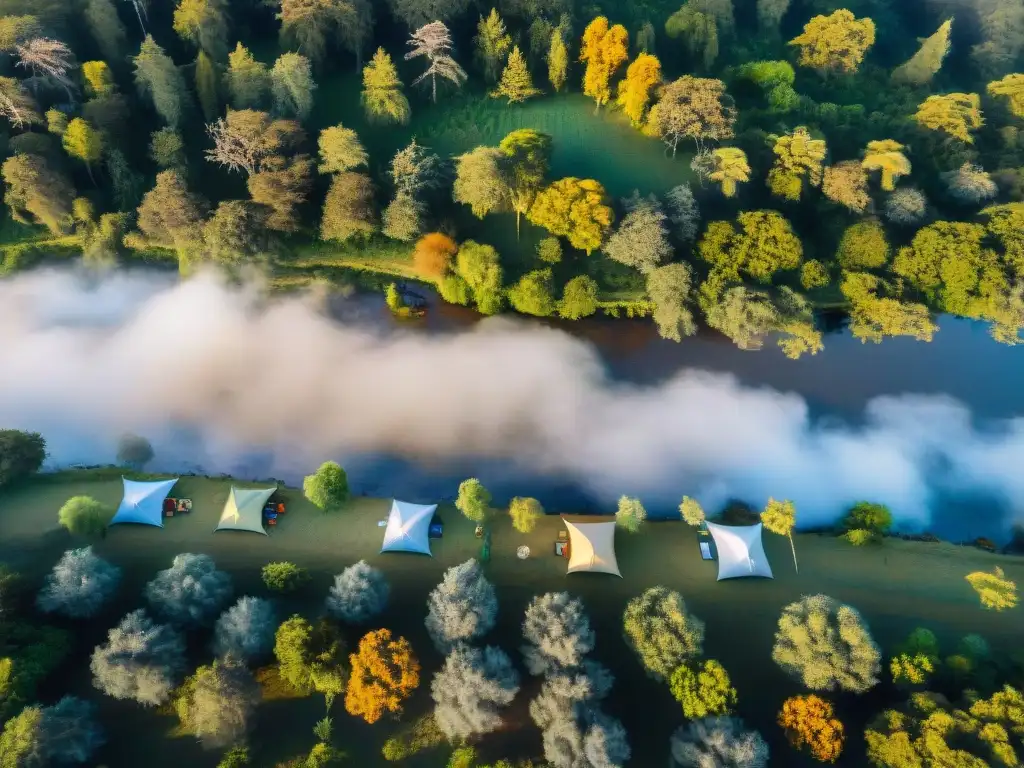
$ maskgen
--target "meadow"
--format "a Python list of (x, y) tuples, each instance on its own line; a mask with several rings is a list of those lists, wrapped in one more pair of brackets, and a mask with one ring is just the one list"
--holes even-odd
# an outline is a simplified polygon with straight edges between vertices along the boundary
[[(493, 542), (485, 573), (497, 589), (500, 604), (498, 625), (483, 641), (500, 646), (517, 659), (523, 610), (531, 597), (544, 591), (567, 590), (584, 600), (598, 638), (594, 656), (609, 667), (617, 679), (606, 709), (628, 728), (635, 766), (664, 765), (670, 733), (684, 720), (666, 685), (649, 680), (622, 636), (621, 616), (627, 600), (658, 583), (681, 592), (690, 611), (706, 622), (705, 656), (719, 660), (728, 669), (739, 695), (738, 714), (766, 737), (778, 764), (797, 766), (816, 764), (789, 748), (773, 720), (780, 703), (800, 690), (771, 660), (773, 633), (782, 607), (806, 594), (823, 592), (860, 610), (885, 653), (917, 626), (930, 627), (944, 645), (972, 632), (982, 634), (998, 652), (1016, 649), (1024, 626), (1024, 614), (983, 612), (964, 575), (1000, 564), (1010, 579), (1024, 581), (1024, 561), (945, 543), (922, 543), (888, 539), (880, 546), (856, 548), (830, 535), (802, 534), (795, 536), (801, 571), (795, 574), (787, 540), (765, 533), (765, 547), (776, 579), (716, 581), (716, 563), (700, 560), (695, 530), (678, 521), (650, 523), (637, 534), (617, 533), (616, 545), (622, 579), (600, 574), (565, 574), (566, 561), (552, 554), (561, 519), (547, 515), (529, 535), (515, 532), (504, 514), (493, 522)], [(116, 601), (88, 623), (67, 623), (76, 632), (76, 650), (43, 698), (70, 690), (97, 702), (109, 739), (95, 763), (110, 766), (216, 766), (219, 756), (176, 732), (177, 718), (103, 696), (90, 686), (87, 657), (123, 613), (142, 605), (141, 587), (180, 552), (205, 553), (233, 577), (237, 594), (268, 595), (258, 572), (268, 561), (287, 560), (308, 568), (314, 578), (301, 594), (279, 605), (279, 620), (295, 612), (315, 618), (335, 574), (362, 558), (385, 573), (392, 587), (392, 602), (378, 623), (409, 638), (424, 667), (421, 686), (398, 723), (383, 721), (371, 727), (334, 706), (335, 743), (349, 755), (348, 765), (383, 765), (380, 750), (386, 739), (430, 710), (429, 679), (442, 662), (425, 633), (426, 596), (447, 569), (481, 553), (472, 525), (448, 503), (438, 509), (445, 526), (443, 538), (432, 541), (433, 556), (378, 554), (389, 500), (357, 497), (336, 513), (324, 514), (309, 504), (295, 488), (281, 490), (289, 510), (269, 536), (213, 531), (232, 482), (227, 478), (182, 477), (173, 495), (194, 499), (193, 513), (166, 520), (164, 529), (127, 525), (114, 527), (92, 544), (99, 555), (122, 567), (126, 575)], [(24, 574), (34, 588), (65, 549), (87, 544), (57, 526), (57, 510), (71, 495), (86, 494), (112, 506), (121, 499), (119, 469), (45, 474), (18, 488), (0, 492), (0, 558)], [(279, 699), (279, 687), (267, 687), (251, 745), (260, 765), (270, 765), (310, 749), (313, 725), (323, 714), (323, 698)], [(481, 758), (540, 756), (541, 739), (526, 710), (540, 682), (524, 676), (523, 688), (506, 714), (507, 728), (482, 740)], [(840, 766), (863, 765), (862, 725), (894, 694), (885, 681), (865, 696), (832, 696), (851, 737)], [(443, 745), (399, 764), (418, 768), (442, 768), (452, 750)], [(195, 665), (209, 660), (208, 633), (190, 636), (190, 658)], [(525, 543), (532, 551), (527, 561), (516, 558), (516, 548)]]

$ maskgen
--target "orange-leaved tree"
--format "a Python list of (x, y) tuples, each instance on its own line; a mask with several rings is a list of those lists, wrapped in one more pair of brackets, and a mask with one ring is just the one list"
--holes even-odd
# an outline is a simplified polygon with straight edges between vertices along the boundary
[(366, 634), (360, 641), (357, 653), (350, 655), (351, 674), (346, 693), (345, 704), (346, 711), (353, 715), (362, 717), (371, 724), (377, 721), (386, 713), (400, 713), (404, 702), (419, 685), (420, 665), (408, 641), (403, 636), (393, 639), (390, 630), (380, 629)]
[(787, 738), (795, 749), (806, 748), (815, 759), (824, 762), (835, 762), (841, 754), (844, 743), (844, 728), (841, 722), (833, 716), (833, 708), (831, 703), (815, 695), (791, 697), (784, 702), (778, 717), (778, 723), (785, 730)]
[(452, 238), (440, 232), (432, 232), (422, 236), (416, 244), (413, 255), (414, 266), (417, 272), (429, 277), (441, 277), (447, 272), (452, 259), (458, 250), (458, 246)]

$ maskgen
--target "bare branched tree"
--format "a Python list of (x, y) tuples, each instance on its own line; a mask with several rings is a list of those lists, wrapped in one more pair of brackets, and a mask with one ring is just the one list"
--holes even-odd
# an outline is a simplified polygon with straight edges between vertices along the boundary
[(15, 47), (18, 59), (17, 66), (31, 70), (33, 80), (43, 77), (49, 78), (64, 88), (70, 101), (75, 101), (72, 91), (73, 83), (69, 76), (69, 72), (73, 67), (74, 56), (70, 48), (61, 41), (48, 38), (35, 38)]
[(39, 111), (30, 95), (24, 90), (19, 82), (15, 78), (0, 77), (0, 116), (6, 118), (14, 128), (22, 128), (28, 125), (43, 122)]
[(216, 146), (205, 153), (208, 160), (226, 167), (232, 171), (243, 171), (250, 176), (260, 171), (265, 162), (278, 155), (281, 150), (298, 142), (301, 137), (301, 130), (296, 122), (285, 120), (271, 120), (267, 113), (253, 110), (229, 110), (226, 116), (207, 126), (207, 132)]
[(414, 32), (408, 43), (413, 49), (404, 55), (406, 60), (425, 56), (431, 64), (426, 71), (414, 81), (413, 85), (419, 84), (429, 77), (431, 81), (433, 102), (436, 103), (437, 85), (437, 76), (443, 77), (460, 87), (468, 76), (452, 56), (452, 43), (450, 33), (446, 25), (439, 20), (420, 27)]

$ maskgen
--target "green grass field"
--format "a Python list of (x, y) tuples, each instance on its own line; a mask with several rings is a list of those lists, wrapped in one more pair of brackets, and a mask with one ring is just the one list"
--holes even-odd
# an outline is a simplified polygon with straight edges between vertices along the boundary
[[(799, 690), (770, 660), (774, 629), (781, 607), (807, 593), (824, 592), (860, 609), (882, 649), (890, 649), (917, 625), (931, 627), (946, 643), (976, 631), (1002, 651), (1017, 648), (1024, 623), (1021, 609), (1000, 614), (983, 611), (963, 575), (998, 564), (1018, 583), (1024, 582), (1024, 561), (957, 546), (888, 540), (882, 546), (857, 549), (829, 536), (797, 535), (800, 575), (794, 573), (787, 540), (766, 533), (765, 545), (776, 579), (716, 582), (716, 564), (700, 560), (696, 532), (679, 522), (651, 523), (639, 535), (618, 534), (617, 549), (623, 579), (597, 574), (565, 575), (566, 561), (552, 555), (560, 519), (548, 516), (528, 535), (517, 534), (502, 516), (495, 523), (491, 559), (485, 570), (500, 594), (499, 627), (486, 639), (516, 656), (522, 612), (532, 595), (566, 589), (584, 599), (598, 634), (595, 655), (616, 673), (616, 686), (607, 707), (630, 731), (635, 766), (663, 765), (670, 733), (683, 719), (666, 686), (649, 680), (622, 639), (620, 617), (626, 602), (647, 587), (662, 583), (682, 593), (691, 611), (707, 623), (705, 654), (724, 663), (739, 692), (739, 713), (766, 735), (774, 751), (791, 766), (810, 765), (786, 747), (773, 718), (783, 699)], [(480, 553), (471, 525), (449, 505), (441, 508), (446, 535), (432, 542), (434, 557), (378, 553), (389, 501), (356, 497), (339, 513), (326, 515), (311, 507), (295, 489), (283, 490), (289, 511), (271, 535), (213, 532), (230, 485), (229, 479), (182, 478), (174, 494), (194, 499), (194, 512), (167, 520), (165, 529), (118, 525), (94, 545), (98, 553), (124, 568), (126, 579), (117, 605), (86, 625), (76, 624), (81, 651), (54, 693), (73, 688), (100, 702), (103, 722), (111, 731), (111, 742), (98, 761), (109, 766), (216, 766), (217, 756), (203, 751), (189, 737), (174, 737), (175, 719), (98, 695), (89, 685), (87, 654), (124, 612), (142, 605), (141, 587), (180, 552), (208, 553), (233, 576), (238, 594), (266, 595), (258, 570), (269, 560), (291, 560), (310, 569), (314, 578), (305, 595), (281, 607), (282, 618), (296, 610), (314, 618), (334, 575), (361, 558), (382, 569), (392, 584), (393, 602), (379, 623), (409, 637), (425, 668), (421, 687), (401, 721), (367, 726), (335, 706), (335, 741), (349, 753), (352, 765), (379, 765), (383, 740), (430, 708), (429, 678), (442, 662), (423, 630), (426, 595), (448, 568)], [(100, 472), (68, 473), (0, 494), (0, 557), (25, 572), (35, 586), (66, 548), (85, 545), (56, 526), (56, 511), (70, 495), (87, 494), (113, 505), (122, 495), (118, 469)], [(322, 714), (322, 698), (267, 700), (260, 710), (254, 745), (266, 766), (312, 746), (311, 727)], [(481, 752), (488, 758), (539, 755), (541, 739), (526, 710), (538, 682), (528, 679), (509, 711), (509, 728), (484, 740)], [(857, 734), (876, 705), (874, 694), (862, 698), (836, 697), (837, 708), (853, 736), (841, 765), (860, 765), (863, 749)], [(449, 752), (439, 749), (401, 765), (442, 768)], [(199, 633), (192, 644), (195, 664), (208, 658), (205, 636)], [(517, 560), (515, 550), (523, 543), (532, 548), (529, 560)], [(347, 641), (355, 644), (360, 633), (351, 631)]]

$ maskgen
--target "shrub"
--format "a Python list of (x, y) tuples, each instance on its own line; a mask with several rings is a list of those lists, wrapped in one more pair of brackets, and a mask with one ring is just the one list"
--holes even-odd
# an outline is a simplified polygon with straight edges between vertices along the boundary
[(860, 614), (850, 607), (821, 594), (806, 597), (787, 606), (780, 617), (772, 658), (785, 671), (813, 690), (834, 690), (838, 689), (861, 693), (877, 684), (880, 670), (880, 652)]
[(58, 513), (59, 524), (75, 535), (97, 535), (103, 532), (113, 515), (113, 511), (107, 506), (88, 496), (71, 497), (60, 509)]
[(309, 583), (311, 577), (307, 569), (286, 561), (270, 562), (262, 568), (261, 574), (264, 584), (270, 589), (278, 592), (287, 593), (294, 592)]
[(458, 250), (458, 246), (452, 238), (440, 232), (434, 232), (423, 235), (417, 242), (413, 252), (413, 263), (417, 272), (427, 277), (434, 278), (440, 278), (448, 272), (452, 261)]
[(647, 514), (645, 509), (639, 499), (623, 496), (619, 500), (615, 518), (617, 526), (631, 533), (637, 533), (646, 520)]
[(95, 647), (91, 661), (93, 686), (116, 699), (130, 699), (147, 706), (156, 706), (168, 700), (176, 679), (185, 666), (184, 641), (180, 634), (169, 626), (154, 624), (142, 609), (126, 614), (118, 626), (109, 631), (107, 644)]
[(199, 667), (194, 674), (186, 680), (175, 703), (175, 709), (182, 724), (208, 748), (223, 747), (243, 740), (250, 728), (253, 713), (260, 699), (260, 688), (247, 668), (232, 660), (216, 660), (210, 665)]
[(692, 720), (710, 716), (730, 714), (737, 701), (736, 692), (724, 667), (714, 659), (698, 662), (690, 662), (682, 665), (673, 672), (670, 679), (670, 688), (672, 695), (681, 703), (685, 718)]
[(5, 657), (0, 660), (0, 720), (11, 717), (31, 702), (38, 699), (37, 691), (39, 684), (63, 662), (69, 653), (71, 645), (69, 633), (54, 627), (33, 625), (22, 621), (8, 619), (3, 623)]
[(584, 657), (594, 648), (595, 636), (582, 602), (565, 592), (549, 593), (533, 598), (527, 608), (523, 625), (523, 634), (528, 644), (521, 647), (527, 668), (532, 675), (540, 675), (559, 671), (576, 669), (582, 664)]
[(767, 744), (758, 732), (746, 730), (742, 720), (732, 717), (716, 717), (693, 721), (689, 725), (678, 728), (671, 738), (670, 768), (765, 768), (768, 764), (769, 753)]
[(326, 461), (314, 473), (305, 477), (303, 483), (304, 496), (313, 504), (324, 511), (333, 511), (339, 509), (347, 499), (349, 494), (347, 476), (343, 468), (335, 462)]
[(125, 434), (119, 439), (117, 451), (117, 461), (121, 464), (127, 465), (136, 469), (141, 469), (154, 458), (154, 451), (151, 444), (146, 438), (132, 434)]
[(538, 244), (536, 249), (538, 258), (542, 261), (552, 264), (559, 263), (562, 259), (563, 253), (561, 244), (558, 238), (550, 236), (542, 239)]
[(394, 640), (389, 630), (381, 629), (366, 634), (360, 641), (357, 653), (350, 656), (351, 678), (346, 691), (345, 706), (347, 713), (361, 717), (368, 723), (373, 724), (386, 713), (400, 713), (404, 702), (419, 685), (420, 665), (407, 640), (401, 636)]
[(7, 721), (0, 737), (0, 756), (5, 767), (16, 768), (23, 766), (87, 763), (92, 755), (105, 741), (95, 717), (95, 705), (75, 697), (65, 696), (55, 705), (48, 707), (32, 706), (24, 708), (18, 716)]
[(801, 266), (800, 279), (803, 289), (810, 290), (827, 286), (830, 282), (830, 276), (827, 269), (820, 261), (814, 260), (808, 260)]
[(844, 747), (844, 729), (842, 723), (834, 718), (832, 704), (814, 695), (791, 697), (785, 701), (778, 716), (778, 723), (783, 728), (790, 743), (796, 750), (807, 749), (815, 759), (824, 762), (835, 762), (839, 757)]
[(891, 511), (884, 505), (867, 502), (859, 502), (849, 509), (843, 521), (843, 525), (846, 530), (866, 530), (879, 537), (884, 536), (890, 529), (893, 521)]
[(350, 623), (356, 624), (365, 622), (382, 612), (386, 606), (389, 596), (390, 589), (383, 572), (370, 566), (364, 561), (359, 561), (336, 576), (326, 601), (326, 609), (330, 614)]
[(965, 578), (978, 595), (983, 608), (999, 611), (1015, 607), (1018, 603), (1019, 599), (1015, 582), (1006, 578), (1001, 568), (995, 567), (991, 573), (982, 571), (970, 573)]
[(426, 629), (437, 649), (442, 653), (449, 653), (456, 643), (476, 639), (487, 633), (495, 624), (498, 606), (494, 588), (484, 576), (478, 562), (473, 558), (461, 564), (448, 569), (445, 573), (442, 581), (428, 596), (428, 612), (425, 622)]
[(459, 487), (457, 499), (455, 503), (456, 508), (464, 514), (469, 520), (480, 523), (485, 520), (492, 499), (490, 494), (477, 478), (471, 478), (462, 482)]
[(539, 501), (533, 498), (525, 497), (515, 497), (509, 502), (509, 513), (515, 530), (521, 533), (529, 533), (536, 527), (537, 521), (543, 517), (544, 510)]
[(421, 717), (409, 725), (402, 728), (399, 733), (387, 740), (382, 749), (382, 755), (386, 761), (392, 762), (404, 760), (425, 750), (436, 748), (445, 742), (445, 736), (441, 731), (433, 714), (429, 714)]
[(214, 561), (207, 555), (186, 553), (175, 556), (171, 568), (161, 571), (145, 588), (145, 597), (158, 613), (172, 622), (188, 625), (204, 625), (210, 623), (230, 599), (233, 591), (230, 577), (225, 573), (216, 569)]
[(38, 472), (46, 458), (45, 441), (39, 433), (5, 429), (0, 429), (0, 487), (11, 484)]
[(688, 613), (681, 595), (662, 586), (648, 588), (639, 596), (629, 601), (623, 615), (623, 627), (627, 643), (632, 647), (651, 676), (659, 680), (669, 678), (675, 670), (691, 659), (701, 655), (704, 641), (704, 623)]
[(867, 269), (876, 269), (884, 267), (890, 257), (890, 248), (883, 225), (876, 219), (871, 218), (854, 224), (847, 228), (841, 238), (836, 254), (840, 265), (845, 269), (855, 271)]
[(222, 613), (215, 624), (213, 646), (214, 653), (222, 657), (231, 656), (245, 662), (251, 662), (268, 656), (272, 649), (276, 623), (275, 611), (270, 601), (250, 596), (245, 596), (238, 599), (236, 603)]
[(333, 622), (322, 618), (315, 626), (296, 614), (279, 626), (275, 635), (274, 654), (278, 661), (279, 676), (297, 691), (305, 693), (314, 689), (330, 697), (343, 692), (345, 683), (344, 648), (339, 630)]
[(496, 730), (503, 723), (499, 710), (511, 703), (519, 689), (518, 675), (504, 651), (491, 646), (481, 649), (459, 645), (448, 655), (442, 668), (433, 679), (431, 687), (432, 696), (435, 703), (435, 717), (440, 729), (451, 741), (464, 740)]
[(694, 499), (688, 496), (684, 496), (679, 506), (680, 514), (684, 522), (691, 526), (697, 527), (704, 523), (706, 519), (705, 512), (699, 503)]
[(251, 760), (248, 748), (243, 746), (234, 746), (225, 753), (217, 768), (246, 768), (251, 765)]
[(928, 202), (925, 196), (919, 189), (912, 187), (901, 187), (890, 194), (885, 203), (883, 213), (887, 220), (896, 224), (910, 226), (921, 222), (928, 216)]
[(121, 569), (94, 555), (90, 546), (65, 552), (46, 579), (45, 585), (38, 595), (37, 606), (44, 612), (55, 612), (74, 618), (83, 618), (95, 615), (116, 590), (121, 578)]
[(880, 537), (873, 532), (865, 529), (854, 529), (849, 531), (841, 537), (854, 546), (863, 546), (870, 543), (879, 543)]

